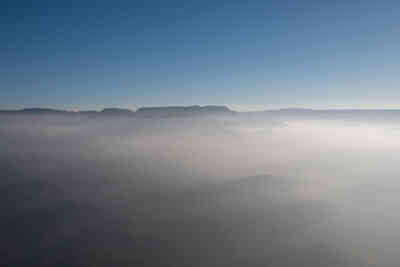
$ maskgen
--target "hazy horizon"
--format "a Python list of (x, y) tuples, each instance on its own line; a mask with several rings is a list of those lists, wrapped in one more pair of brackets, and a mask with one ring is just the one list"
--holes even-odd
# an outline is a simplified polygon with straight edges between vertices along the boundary
[(134, 112), (141, 108), (151, 108), (155, 107), (159, 108), (178, 107), (190, 107), (197, 106), (204, 107), (213, 106), (226, 107), (233, 111), (240, 112), (257, 112), (268, 111), (291, 110), (302, 110), (325, 111), (358, 111), (356, 110), (365, 111), (371, 111), (400, 110), (400, 107), (394, 106), (384, 107), (380, 106), (363, 107), (365, 108), (348, 106), (338, 107), (339, 106), (331, 107), (318, 107), (296, 106), (284, 106), (272, 108), (273, 107), (260, 107), (252, 109), (241, 109), (239, 105), (230, 105), (218, 104), (206, 105), (194, 104), (192, 105), (159, 105), (155, 106), (151, 105), (140, 105), (134, 108), (127, 107), (121, 106), (103, 106), (96, 109), (93, 108), (83, 107), (80, 109), (64, 108), (52, 106), (17, 106), (13, 108), (0, 108), (0, 111), (15, 111), (27, 109), (43, 109), (56, 110), (76, 112), (83, 111), (97, 111), (99, 112), (103, 110), (113, 108), (130, 110)]

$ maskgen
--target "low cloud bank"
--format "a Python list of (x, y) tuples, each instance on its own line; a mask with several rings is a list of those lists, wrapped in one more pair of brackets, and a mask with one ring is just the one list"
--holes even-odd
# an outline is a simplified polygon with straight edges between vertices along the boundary
[(31, 266), (61, 265), (131, 266), (135, 264), (150, 264), (154, 266), (220, 266), (226, 264), (233, 266), (364, 266), (368, 264), (383, 266), (398, 266), (396, 246), (400, 239), (399, 233), (400, 217), (396, 209), (400, 204), (397, 160), (400, 156), (400, 123), (375, 116), (370, 120), (366, 117), (342, 116), (329, 118), (307, 114), (303, 116), (264, 113), (248, 114), (234, 116), (180, 117), (148, 118), (138, 117), (119, 117), (91, 118), (87, 116), (4, 116), (0, 117), (1, 206), (5, 225), (2, 230), (1, 251), (4, 263)]

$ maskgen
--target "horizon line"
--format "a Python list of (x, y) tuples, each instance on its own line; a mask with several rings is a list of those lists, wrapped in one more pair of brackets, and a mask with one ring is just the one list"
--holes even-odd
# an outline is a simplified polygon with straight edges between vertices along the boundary
[(214, 107), (222, 107), (226, 108), (231, 111), (241, 113), (255, 113), (259, 112), (282, 111), (400, 111), (400, 107), (398, 108), (354, 108), (350, 107), (346, 108), (318, 108), (296, 107), (291, 106), (279, 108), (262, 109), (252, 110), (241, 110), (239, 111), (232, 108), (228, 105), (166, 105), (154, 106), (148, 105), (150, 106), (141, 106), (134, 109), (122, 107), (115, 106), (111, 107), (106, 107), (99, 109), (70, 109), (47, 107), (39, 107), (35, 106), (11, 109), (1, 109), (0, 107), (0, 112), (7, 112), (38, 111), (42, 110), (43, 111), (66, 112), (70, 113), (91, 112), (96, 112), (100, 113), (111, 109), (135, 113), (141, 109), (156, 108), (180, 108), (197, 107), (201, 108)]

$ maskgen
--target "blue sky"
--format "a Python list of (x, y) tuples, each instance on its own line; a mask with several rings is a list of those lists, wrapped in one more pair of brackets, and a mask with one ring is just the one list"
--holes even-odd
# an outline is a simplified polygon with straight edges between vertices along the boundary
[(113, 106), (132, 108), (154, 105), (224, 104), (241, 110), (288, 107), (341, 108), (398, 108), (400, 67), (400, 3), (396, 1), (222, 1), (47, 1), (6, 1), (0, 3), (0, 108), (49, 107), (72, 109), (97, 109)]

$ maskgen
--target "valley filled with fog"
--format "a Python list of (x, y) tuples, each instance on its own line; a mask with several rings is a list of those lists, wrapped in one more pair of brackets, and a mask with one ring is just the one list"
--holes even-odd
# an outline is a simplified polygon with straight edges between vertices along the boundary
[(400, 244), (400, 185), (399, 179), (400, 139), (400, 121), (396, 115), (370, 111), (333, 113), (281, 112), (240, 113), (227, 115), (147, 117), (124, 116), (10, 115), (0, 115), (0, 201), (2, 222), (0, 248), (1, 261), (10, 266), (326, 266), (398, 266), (398, 248)]

